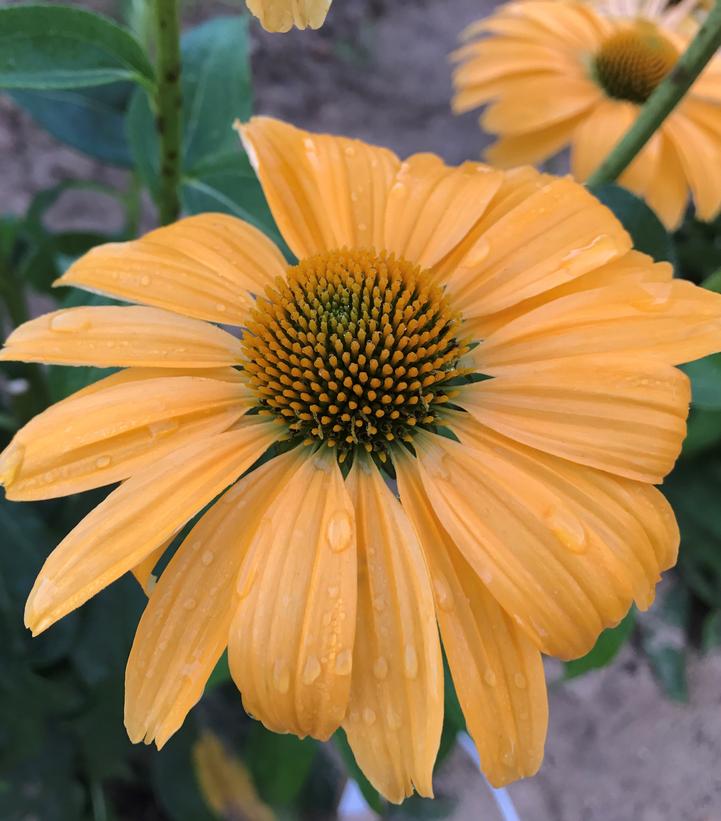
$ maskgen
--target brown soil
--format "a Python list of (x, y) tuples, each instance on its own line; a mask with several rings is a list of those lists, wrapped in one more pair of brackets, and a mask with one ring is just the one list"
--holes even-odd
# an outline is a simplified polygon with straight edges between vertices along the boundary
[[(628, 650), (609, 668), (551, 690), (551, 724), (545, 764), (538, 776), (509, 788), (522, 821), (721, 821), (721, 655), (695, 661), (690, 668), (690, 704), (674, 704), (660, 693), (645, 665)], [(449, 111), (450, 71), (446, 55), (454, 48), (459, 30), (489, 7), (489, 0), (336, 0), (327, 26), (320, 31), (271, 36), (253, 26), (257, 112), (279, 116), (312, 129), (348, 134), (390, 146), (403, 156), (416, 151), (435, 151), (452, 163), (479, 156), (483, 141), (474, 114), (455, 119)], [(22, 213), (34, 193), (65, 179), (90, 178), (124, 186), (124, 173), (98, 164), (53, 141), (7, 100), (0, 100), (0, 190), (4, 212)], [(485, 787), (463, 752), (457, 750), (444, 766), (441, 781), (444, 792), (457, 794), (460, 803), (453, 817), (457, 821), (495, 821), (499, 817)], [(53, 225), (80, 228), (117, 228), (120, 215), (84, 192), (66, 196), (51, 214)], [(189, 19), (207, 15), (208, 10), (197, 5), (189, 10)], [(215, 4), (225, 14), (238, 4)], [(83, 4), (109, 9), (111, 1)]]

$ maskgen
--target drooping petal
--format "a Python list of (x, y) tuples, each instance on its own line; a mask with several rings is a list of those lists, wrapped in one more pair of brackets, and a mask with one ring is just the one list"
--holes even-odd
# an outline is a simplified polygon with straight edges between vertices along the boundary
[(721, 296), (682, 280), (675, 281), (631, 283), (567, 295), (527, 312), (490, 334), (474, 353), (483, 373), (498, 374), (511, 367), (560, 358), (610, 353), (676, 364), (694, 360), (721, 349)]
[(527, 163), (540, 164), (563, 149), (569, 144), (578, 125), (585, 119), (586, 113), (582, 112), (574, 117), (536, 130), (499, 137), (485, 152), (485, 159), (495, 167), (510, 168)]
[(402, 504), (418, 533), (433, 581), (437, 616), (454, 683), (469, 730), (479, 752), (483, 771), (494, 786), (500, 786), (516, 779), (534, 774), (542, 762), (548, 715), (544, 672), (540, 654), (525, 633), (497, 603), (465, 560), (437, 518), (424, 488), (414, 459), (400, 450), (394, 458)]
[(523, 627), (541, 651), (563, 658), (574, 658), (589, 652), (601, 630), (620, 621), (634, 600), (643, 608), (649, 605), (662, 569), (658, 556), (673, 554), (676, 528), (665, 527), (662, 538), (667, 546), (662, 549), (651, 542), (644, 524), (618, 498), (639, 484), (526, 448), (501, 437), (461, 413), (453, 419), (453, 428), (465, 444), (460, 444), (439, 436), (422, 435), (414, 439), (423, 483), (438, 518), (466, 559), (502, 607)]
[(347, 482), (354, 503), (358, 533), (359, 572), (358, 613), (351, 694), (348, 715), (343, 724), (358, 764), (373, 785), (390, 801), (399, 803), (415, 789), (423, 796), (432, 796), (432, 773), (440, 738), (443, 714), (443, 674), (431, 586), (418, 539), (408, 518), (372, 463), (364, 457), (357, 457)]
[(251, 13), (258, 18), (263, 28), (270, 32), (287, 32), (293, 27), (300, 29), (312, 28), (317, 29), (321, 27), (329, 10), (332, 0), (246, 0), (247, 6)]
[(248, 390), (243, 383), (191, 376), (177, 376), (135, 380), (116, 384), (58, 403), (37, 416), (18, 432), (0, 458), (0, 474), (4, 473), (2, 466), (10, 462), (16, 466), (5, 482), (7, 498), (21, 501), (53, 498), (121, 481), (192, 441), (219, 433), (231, 426), (252, 405)]
[(0, 360), (42, 362), (50, 364), (107, 367), (138, 367), (213, 368), (218, 366), (235, 365), (240, 361), (240, 341), (226, 332), (212, 325), (155, 308), (139, 307), (94, 306), (63, 309), (28, 321), (12, 332), (0, 354)]
[[(631, 249), (631, 240), (611, 211), (601, 204), (582, 186), (567, 178), (542, 178), (537, 182), (546, 182), (510, 207), (497, 210), (498, 218), (493, 223), (491, 210), (474, 230), (482, 235), (475, 249), (476, 261), (462, 263), (448, 283), (448, 289), (454, 301), (461, 306), (465, 317), (494, 313), (580, 276), (624, 254)], [(520, 187), (525, 191), (523, 179)]]
[(677, 228), (682, 220), (685, 212), (689, 196), (689, 187), (681, 164), (678, 155), (671, 142), (662, 129), (657, 133), (659, 141), (659, 152), (658, 165), (663, 171), (651, 179), (646, 190), (645, 197), (651, 207), (670, 231)]
[(227, 645), (231, 622), (237, 606), (236, 580), (249, 544), (269, 505), (276, 497), (300, 459), (296, 450), (268, 462), (242, 479), (222, 496), (194, 527), (178, 549), (154, 588), (137, 630), (127, 666), (125, 696), (125, 723), (132, 741), (156, 742), (159, 749), (179, 729), (189, 711), (201, 696), (208, 678)]
[(216, 213), (208, 213), (186, 218), (152, 231), (139, 239), (121, 243), (108, 243), (94, 248), (75, 262), (55, 284), (74, 286), (126, 300), (169, 310), (191, 317), (215, 322), (242, 325), (252, 304), (250, 293), (260, 293), (285, 271), (286, 264), (281, 253), (269, 239), (256, 228), (232, 216)]
[(672, 469), (685, 437), (690, 394), (688, 378), (679, 370), (664, 363), (623, 356), (585, 356), (517, 367), (505, 375), (464, 387), (457, 402), (480, 422), (515, 440), (573, 461), (642, 481), (657, 483)]
[(229, 647), (229, 666), (247, 711), (274, 732), (287, 732), (325, 740), (337, 729), (346, 711), (350, 689), (357, 590), (356, 537), (353, 509), (333, 450), (326, 448), (313, 457), (308, 450), (300, 467), (289, 477), (267, 510), (250, 543), (237, 585), (241, 598), (231, 629)]
[(138, 564), (244, 472), (275, 440), (275, 426), (268, 422), (246, 421), (235, 430), (192, 442), (126, 481), (81, 521), (49, 556), (40, 572), (26, 604), (25, 623), (37, 635)]
[(149, 596), (157, 581), (157, 577), (153, 572), (156, 566), (162, 557), (169, 548), (174, 540), (175, 534), (164, 541), (160, 546), (156, 548), (135, 566), (131, 568), (131, 572), (145, 594)]
[(300, 258), (344, 247), (368, 247), (383, 248), (383, 232), (386, 201), (400, 161), (391, 151), (348, 138), (312, 134), (272, 118), (255, 116), (248, 123), (237, 126), (250, 160), (259, 176), (266, 198), (280, 230), (291, 249)]
[(385, 220), (384, 248), (425, 268), (430, 268), (461, 242), (482, 214), (501, 184), (503, 174), (484, 165), (468, 162), (456, 168), (446, 166), (439, 158), (431, 154), (417, 154), (403, 162), (389, 194)]

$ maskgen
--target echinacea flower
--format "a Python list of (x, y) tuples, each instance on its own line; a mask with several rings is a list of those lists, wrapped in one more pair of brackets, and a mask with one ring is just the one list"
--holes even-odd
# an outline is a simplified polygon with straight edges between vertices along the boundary
[[(76, 262), (59, 281), (141, 304), (69, 308), (32, 320), (11, 333), (1, 359), (125, 368), (43, 412), (18, 433), (0, 460), (0, 471), (9, 499), (41, 499), (121, 482), (50, 554), (27, 601), (26, 623), (38, 633), (129, 570), (145, 577), (176, 532), (215, 500), (182, 542), (152, 590), (131, 651), (126, 678), (126, 723), (131, 739), (162, 744), (179, 728), (225, 648), (246, 710), (272, 730), (325, 739), (342, 726), (365, 775), (391, 801), (432, 792), (431, 778), (442, 726), (444, 681), (438, 626), (461, 705), (488, 778), (496, 785), (536, 772), (542, 758), (548, 714), (541, 653), (568, 659), (587, 653), (602, 629), (619, 621), (633, 603), (649, 607), (660, 573), (675, 563), (679, 535), (671, 509), (657, 488), (680, 452), (689, 402), (689, 380), (674, 366), (721, 349), (721, 296), (672, 278), (671, 267), (636, 252), (617, 218), (578, 183), (525, 168), (504, 172), (471, 162), (451, 168), (429, 153), (400, 160), (391, 152), (356, 140), (309, 133), (272, 119), (257, 117), (239, 129), (279, 228), (298, 262), (290, 266), (268, 238), (244, 221), (218, 213), (189, 217), (131, 242), (98, 246)], [(241, 326), (242, 338), (219, 326)]]
[[(674, 29), (669, 21), (683, 22), (689, 16), (669, 17), (673, 10), (651, 14), (647, 17), (600, 11), (587, 3), (531, 0), (506, 4), (488, 18), (471, 25), (464, 36), (476, 39), (456, 52), (454, 111), (459, 113), (488, 104), (481, 118), (482, 128), (500, 138), (487, 150), (487, 159), (503, 168), (527, 162), (538, 163), (570, 146), (572, 174), (581, 181), (587, 180), (634, 122), (643, 103), (670, 72), (689, 42), (689, 35)], [(713, 171), (721, 165), (721, 58), (715, 56), (680, 103), (620, 177), (619, 183), (646, 199), (668, 228), (679, 226), (691, 192), (699, 219), (711, 220), (721, 209), (721, 176)]]
[(250, 12), (258, 18), (263, 28), (271, 32), (286, 32), (293, 28), (304, 29), (308, 28), (317, 29), (323, 25), (331, 4), (332, 0), (246, 0), (246, 4)]

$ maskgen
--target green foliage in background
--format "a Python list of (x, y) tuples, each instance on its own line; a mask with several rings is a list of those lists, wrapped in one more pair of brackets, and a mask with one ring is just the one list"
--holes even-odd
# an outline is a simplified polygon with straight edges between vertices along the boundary
[[(132, 577), (123, 579), (33, 641), (21, 622), (24, 602), (40, 567), (53, 546), (102, 498), (103, 491), (56, 501), (19, 505), (0, 500), (0, 746), (0, 819), (58, 821), (131, 819), (199, 821), (216, 817), (201, 789), (194, 752), (199, 733), (213, 729), (247, 770), (258, 797), (279, 818), (333, 818), (347, 778), (356, 780), (368, 804), (385, 818), (443, 818), (451, 808), (447, 797), (431, 802), (415, 797), (399, 808), (389, 808), (358, 770), (342, 731), (327, 745), (271, 734), (244, 713), (224, 660), (218, 665), (202, 701), (181, 730), (161, 752), (128, 742), (122, 720), (124, 666), (145, 598)], [(135, 237), (140, 229), (144, 198), (160, 198), (159, 143), (155, 127), (157, 84), (147, 2), (125, 0), (121, 22), (62, 4), (0, 7), (0, 88), (53, 137), (95, 159), (127, 170), (125, 188), (113, 188), (78, 178), (37, 194), (24, 216), (0, 215), (0, 319), (4, 335), (28, 317), (37, 300), (64, 305), (99, 302), (97, 297), (52, 289), (52, 283), (73, 260), (97, 244)], [(566, 679), (609, 664), (627, 642), (633, 642), (671, 698), (688, 698), (685, 665), (689, 651), (707, 651), (721, 642), (721, 391), (721, 354), (686, 366), (695, 398), (680, 464), (663, 487), (677, 513), (682, 535), (681, 559), (653, 619), (641, 619), (634, 610), (616, 627), (603, 633), (589, 656), (565, 665)], [(181, 39), (183, 100), (179, 198), (184, 214), (220, 210), (252, 222), (281, 243), (256, 177), (231, 126), (235, 118), (249, 118), (253, 106), (247, 18), (240, 13), (211, 20), (187, 31)], [(672, 237), (644, 202), (614, 185), (604, 185), (594, 192), (623, 222), (640, 250), (673, 264), (676, 273), (721, 292), (721, 222), (703, 225), (690, 216)], [(0, 374), (0, 446), (36, 412), (104, 375), (104, 371), (2, 363)], [(122, 211), (124, 224), (112, 236), (90, 231), (50, 231), (47, 226), (47, 211), (71, 190), (81, 188)], [(465, 726), (450, 678), (446, 673), (446, 715), (439, 766)]]

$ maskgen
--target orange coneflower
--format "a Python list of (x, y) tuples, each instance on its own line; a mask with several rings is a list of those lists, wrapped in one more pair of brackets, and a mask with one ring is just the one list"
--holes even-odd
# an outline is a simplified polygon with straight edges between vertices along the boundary
[[(682, 443), (689, 400), (688, 378), (673, 366), (721, 349), (721, 296), (672, 278), (671, 267), (636, 252), (617, 219), (578, 183), (525, 168), (505, 173), (470, 161), (454, 169), (428, 153), (400, 161), (392, 152), (351, 139), (308, 133), (272, 119), (258, 118), (239, 128), (280, 230), (299, 262), (290, 266), (265, 235), (241, 220), (215, 213), (191, 217), (132, 242), (99, 246), (75, 263), (59, 281), (145, 305), (70, 308), (33, 320), (10, 335), (2, 359), (127, 368), (49, 409), (19, 432), (0, 460), (0, 471), (10, 499), (41, 499), (122, 481), (46, 561), (27, 603), (26, 622), (36, 634), (133, 567), (147, 571), (186, 521), (217, 498), (180, 546), (149, 595), (127, 668), (126, 723), (132, 739), (163, 744), (179, 728), (225, 647), (246, 709), (272, 730), (325, 739), (342, 725), (360, 765), (375, 786), (394, 802), (416, 790), (429, 796), (443, 713), (443, 677), (438, 625), (462, 708), (488, 778), (496, 785), (535, 772), (541, 761), (548, 715), (541, 652), (569, 659), (589, 651), (601, 630), (622, 618), (633, 601), (648, 608), (661, 572), (675, 562), (679, 536), (672, 512), (655, 485), (670, 471)], [(217, 326), (245, 327), (242, 339)]]
[[(612, 2), (598, 10), (583, 2), (556, 2), (552, 0), (528, 0), (507, 4), (490, 17), (471, 25), (464, 34), (468, 38), (483, 37), (462, 47), (454, 56), (460, 64), (454, 72), (454, 109), (458, 113), (489, 104), (480, 121), (484, 129), (500, 138), (487, 151), (488, 160), (502, 167), (543, 160), (570, 146), (572, 172), (579, 181), (588, 179), (632, 124), (641, 106), (672, 69), (688, 42), (689, 10), (686, 3), (680, 10), (632, 3), (625, 11)], [(681, 102), (621, 176), (620, 183), (646, 199), (669, 229), (679, 225), (691, 191), (699, 218), (709, 220), (721, 209), (721, 176), (713, 171), (721, 165), (721, 59), (714, 58)]]
[(311, 28), (316, 29), (322, 26), (329, 10), (332, 0), (246, 0), (246, 4), (250, 12), (257, 17), (264, 28), (271, 32), (288, 32), (293, 26), (300, 29)]

